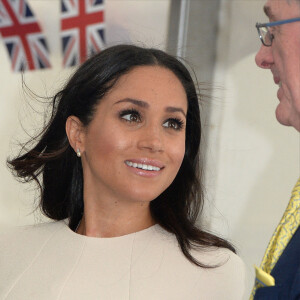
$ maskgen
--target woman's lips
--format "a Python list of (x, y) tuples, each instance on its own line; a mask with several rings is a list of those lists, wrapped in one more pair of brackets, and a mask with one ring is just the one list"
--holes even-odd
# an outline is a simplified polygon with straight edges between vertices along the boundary
[(136, 167), (142, 168), (142, 165), (150, 166), (155, 167), (160, 169), (164, 168), (164, 164), (161, 161), (147, 158), (141, 158), (139, 159), (131, 159), (125, 160), (125, 163), (128, 164), (134, 164), (135, 168)]
[(125, 163), (128, 168), (134, 173), (141, 176), (148, 177), (154, 177), (160, 174), (163, 168), (164, 168), (164, 164), (161, 162), (156, 160), (146, 159), (128, 159), (130, 160), (125, 160)]

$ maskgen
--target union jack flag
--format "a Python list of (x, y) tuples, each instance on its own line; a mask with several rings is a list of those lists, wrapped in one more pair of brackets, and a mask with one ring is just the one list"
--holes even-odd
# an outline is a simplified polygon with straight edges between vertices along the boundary
[(41, 30), (39, 25), (35, 17), (26, 0), (0, 0), (0, 31), (10, 57), (13, 71), (17, 72), (18, 71), (40, 69), (51, 67), (49, 60), (49, 53), (45, 37)]
[(104, 7), (103, 0), (61, 0), (61, 19), (63, 62), (64, 67), (74, 66), (75, 65), (83, 62), (90, 56), (100, 51), (104, 48), (104, 43), (105, 39), (104, 34)]

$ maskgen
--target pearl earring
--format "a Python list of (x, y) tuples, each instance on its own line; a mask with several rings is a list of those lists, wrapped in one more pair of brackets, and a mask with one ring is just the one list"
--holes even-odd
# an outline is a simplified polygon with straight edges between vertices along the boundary
[(81, 153), (79, 147), (76, 152), (77, 157), (81, 157)]

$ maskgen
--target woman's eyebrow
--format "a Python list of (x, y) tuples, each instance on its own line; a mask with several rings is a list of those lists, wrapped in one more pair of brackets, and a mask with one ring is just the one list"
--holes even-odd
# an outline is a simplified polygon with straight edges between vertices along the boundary
[(118, 101), (115, 103), (114, 104), (114, 105), (119, 103), (128, 102), (132, 103), (136, 105), (144, 108), (148, 108), (149, 106), (149, 104), (147, 102), (140, 100), (129, 98), (125, 98), (123, 99), (122, 99)]
[(166, 107), (165, 111), (168, 112), (181, 112), (184, 116), (186, 119), (186, 114), (182, 108), (174, 107)]
[[(115, 103), (114, 102), (114, 106), (116, 104), (127, 102), (131, 103), (143, 108), (148, 108), (151, 106), (146, 102), (144, 101), (131, 98), (125, 98), (120, 100)], [(167, 112), (181, 112), (184, 116), (186, 119), (186, 114), (182, 108), (169, 106), (165, 108), (166, 113)]]

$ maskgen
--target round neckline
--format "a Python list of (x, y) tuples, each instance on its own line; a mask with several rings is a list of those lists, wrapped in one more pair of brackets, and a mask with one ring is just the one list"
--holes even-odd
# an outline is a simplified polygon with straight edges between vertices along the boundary
[(80, 239), (87, 241), (115, 241), (119, 240), (132, 238), (134, 236), (143, 236), (148, 234), (148, 233), (153, 231), (159, 227), (159, 223), (158, 225), (157, 223), (149, 227), (136, 232), (131, 233), (115, 237), (94, 237), (83, 235), (76, 233), (72, 230), (70, 228), (68, 225), (68, 219), (64, 219), (66, 220), (62, 220), (62, 222), (66, 231), (75, 238)]

